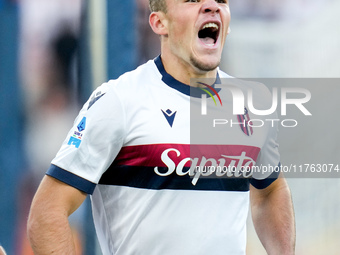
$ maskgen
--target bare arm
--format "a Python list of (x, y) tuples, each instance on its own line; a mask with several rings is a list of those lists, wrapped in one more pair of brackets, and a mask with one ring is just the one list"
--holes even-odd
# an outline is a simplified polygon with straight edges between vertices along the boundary
[(34, 198), (31, 207), (28, 222), (28, 237), (35, 254), (37, 255), (44, 254), (75, 254), (75, 248), (71, 231), (68, 220), (68, 216), (72, 214), (82, 203), (85, 199), (87, 195), (80, 191), (49, 176), (45, 176), (42, 181)]
[(6, 253), (3, 248), (4, 247), (0, 246), (0, 255), (6, 255)]
[(265, 189), (258, 189), (251, 187), (250, 193), (252, 217), (255, 229), (264, 247), (269, 255), (291, 255), (295, 254), (295, 225), (294, 214), (290, 191), (285, 179), (283, 178), (279, 178)]

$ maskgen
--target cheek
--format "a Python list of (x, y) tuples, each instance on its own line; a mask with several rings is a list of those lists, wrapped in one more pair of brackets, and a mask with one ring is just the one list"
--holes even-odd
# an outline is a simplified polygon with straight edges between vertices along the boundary
[(172, 31), (170, 36), (172, 37), (172, 41), (176, 44), (182, 44), (186, 42), (187, 43), (191, 41), (193, 39), (189, 38), (191, 37), (190, 30), (187, 28), (182, 25), (184, 24), (179, 23), (176, 25), (175, 23), (175, 27)]
[(172, 27), (171, 27), (174, 34), (179, 39), (186, 37), (188, 37), (187, 38), (191, 36), (193, 27), (194, 27), (194, 23), (189, 19), (190, 15), (186, 13), (178, 13), (178, 15), (174, 15), (172, 25)]
[(230, 23), (231, 17), (229, 8), (227, 8), (223, 10), (222, 13), (223, 16), (221, 17), (224, 19), (224, 23), (225, 21), (228, 25)]

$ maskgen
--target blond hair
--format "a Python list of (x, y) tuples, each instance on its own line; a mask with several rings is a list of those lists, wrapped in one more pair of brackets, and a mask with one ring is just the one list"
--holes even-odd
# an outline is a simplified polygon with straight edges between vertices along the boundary
[(166, 0), (149, 0), (149, 5), (150, 9), (152, 12), (156, 12), (161, 11), (165, 13), (167, 12), (167, 9)]

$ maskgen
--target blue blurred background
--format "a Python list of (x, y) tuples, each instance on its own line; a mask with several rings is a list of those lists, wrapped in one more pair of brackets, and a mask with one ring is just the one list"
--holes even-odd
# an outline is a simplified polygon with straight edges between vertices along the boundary
[[(27, 216), (32, 197), (51, 160), (59, 148), (78, 111), (93, 89), (109, 79), (116, 78), (121, 74), (158, 55), (160, 49), (158, 37), (153, 34), (148, 24), (149, 11), (146, 0), (125, 1), (105, 0), (0, 0), (0, 243), (9, 254), (32, 254), (25, 234)], [(340, 3), (335, 0), (288, 0), (284, 2), (276, 0), (238, 0), (230, 2), (232, 15), (231, 32), (228, 37), (221, 65), (221, 69), (236, 77), (245, 78), (272, 77), (277, 78), (340, 77), (340, 37), (339, 22)], [(339, 254), (340, 246), (338, 240), (340, 233), (340, 201), (337, 195), (340, 189), (339, 179), (289, 179), (295, 203), (297, 226), (297, 254)], [(78, 254), (100, 254), (92, 224), (90, 207), (88, 201), (70, 218), (77, 242)], [(294, 144), (282, 142), (283, 157), (289, 159), (290, 155), (305, 149), (303, 137), (290, 137)], [(249, 219), (248, 254), (265, 254)], [(340, 148), (336, 144), (340, 135), (336, 132), (329, 141), (332, 145), (331, 157), (340, 159)], [(340, 109), (338, 95), (327, 95), (333, 102), (336, 115)], [(320, 137), (314, 137), (313, 143), (317, 144)]]

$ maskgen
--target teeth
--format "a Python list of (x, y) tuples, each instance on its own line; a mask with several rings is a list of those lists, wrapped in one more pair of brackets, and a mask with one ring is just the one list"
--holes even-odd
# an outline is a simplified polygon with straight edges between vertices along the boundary
[(217, 24), (213, 23), (208, 23), (204, 25), (202, 29), (209, 28), (213, 28), (218, 29), (219, 28)]

